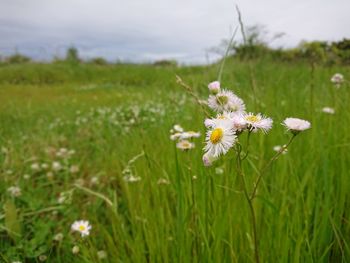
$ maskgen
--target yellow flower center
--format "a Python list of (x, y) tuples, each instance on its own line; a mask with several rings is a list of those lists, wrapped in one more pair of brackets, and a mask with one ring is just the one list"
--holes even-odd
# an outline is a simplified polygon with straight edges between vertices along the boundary
[(223, 105), (227, 104), (228, 100), (228, 97), (226, 96), (220, 95), (222, 96), (217, 96), (216, 99), (218, 103), (218, 104)]
[(259, 118), (258, 117), (254, 115), (249, 115), (251, 116), (246, 116), (246, 120), (254, 123), (255, 122), (259, 121)]
[(87, 228), (83, 225), (80, 225), (79, 228), (80, 231), (83, 231)]
[(223, 135), (223, 130), (221, 128), (217, 128), (213, 130), (210, 136), (210, 141), (214, 144), (216, 144), (222, 139)]
[(216, 118), (218, 119), (222, 119), (220, 120), (226, 119), (224, 115), (220, 115)]

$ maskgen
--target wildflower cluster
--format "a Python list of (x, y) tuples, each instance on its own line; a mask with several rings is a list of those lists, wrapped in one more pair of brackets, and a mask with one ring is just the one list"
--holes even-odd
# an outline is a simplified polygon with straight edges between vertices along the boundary
[(246, 107), (243, 100), (233, 93), (233, 91), (221, 89), (220, 84), (217, 80), (207, 85), (211, 94), (208, 99), (208, 106), (217, 113), (216, 117), (206, 119), (204, 123), (208, 130), (206, 136), (206, 145), (204, 148), (205, 153), (203, 157), (204, 164), (208, 166), (221, 155), (226, 154), (235, 144), (239, 135), (244, 131), (253, 132), (261, 131), (265, 133), (271, 129), (273, 122), (271, 118), (266, 117), (260, 113), (257, 114), (245, 112)]
[(173, 126), (173, 127), (170, 131), (170, 139), (174, 141), (177, 141), (176, 146), (178, 149), (183, 150), (189, 150), (194, 148), (196, 146), (195, 145), (192, 141), (193, 138), (197, 138), (200, 137), (200, 133), (199, 132), (189, 131), (184, 131), (184, 129), (179, 125), (177, 124)]

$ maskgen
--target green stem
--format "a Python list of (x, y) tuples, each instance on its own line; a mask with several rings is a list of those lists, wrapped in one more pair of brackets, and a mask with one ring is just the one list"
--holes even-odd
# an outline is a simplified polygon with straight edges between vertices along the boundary
[(256, 221), (256, 217), (254, 208), (252, 200), (250, 198), (247, 188), (242, 168), (241, 147), (238, 143), (237, 145), (237, 169), (239, 176), (241, 179), (242, 188), (246, 199), (248, 203), (250, 212), (251, 213), (251, 217), (253, 232), (254, 248), (255, 262), (258, 263), (260, 262), (259, 251), (257, 233)]
[(263, 176), (271, 165), (288, 147), (292, 142), (296, 136), (298, 134), (293, 134), (293, 135), (288, 142), (288, 143), (281, 148), (268, 162), (261, 170), (258, 177), (255, 182), (254, 185), (254, 187), (249, 199), (252, 200), (256, 197), (256, 195), (257, 189), (260, 183)]

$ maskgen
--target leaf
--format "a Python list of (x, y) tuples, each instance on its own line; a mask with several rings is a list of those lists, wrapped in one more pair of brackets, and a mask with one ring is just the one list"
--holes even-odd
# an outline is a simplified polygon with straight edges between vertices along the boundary
[(5, 227), (8, 234), (15, 242), (17, 242), (21, 236), (21, 227), (17, 212), (16, 207), (13, 201), (9, 200), (4, 204), (5, 220)]

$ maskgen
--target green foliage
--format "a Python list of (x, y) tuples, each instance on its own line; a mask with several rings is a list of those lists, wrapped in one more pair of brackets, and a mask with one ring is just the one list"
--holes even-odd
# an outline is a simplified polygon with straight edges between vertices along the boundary
[(78, 49), (73, 46), (67, 49), (66, 56), (65, 60), (70, 63), (79, 63), (80, 61), (78, 50)]
[(5, 58), (5, 63), (10, 64), (18, 64), (27, 63), (31, 61), (32, 60), (28, 57), (17, 53), (16, 54), (9, 56)]
[[(204, 116), (193, 100), (175, 82), (175, 74), (190, 84), (201, 99), (208, 97), (207, 84), (217, 78), (219, 66), (197, 67), (156, 67), (152, 65), (111, 65), (103, 67), (91, 64), (32, 64), (2, 66), (0, 70), (0, 192), (0, 262), (39, 262), (39, 256), (46, 255), (49, 263), (142, 262), (253, 262), (251, 227), (248, 209), (239, 186), (233, 156), (229, 155), (209, 168), (202, 167), (202, 143), (205, 137)], [(257, 172), (274, 153), (272, 149), (275, 145), (283, 145), (289, 138), (280, 124), (285, 117), (293, 116), (311, 120), (312, 129), (302, 134), (268, 172), (264, 178), (256, 200), (258, 231), (262, 262), (348, 262), (350, 258), (350, 225), (349, 140), (350, 114), (348, 110), (350, 99), (349, 85), (346, 81), (340, 89), (335, 89), (328, 79), (337, 71), (349, 79), (350, 68), (342, 66), (325, 67), (321, 65), (315, 69), (313, 80), (310, 75), (309, 64), (299, 60), (293, 63), (283, 63), (268, 59), (247, 62), (236, 60), (228, 60), (222, 75), (222, 84), (244, 99), (249, 109), (255, 106), (251, 90), (250, 65), (254, 68), (257, 101), (255, 111), (265, 113), (274, 120), (274, 127), (269, 135), (258, 134), (252, 138), (250, 155), (245, 164), (247, 185), (252, 185)], [(187, 152), (178, 151), (169, 137), (169, 129), (178, 122), (187, 130), (201, 130), (202, 136), (196, 142), (196, 148)], [(92, 226), (91, 235), (83, 239), (77, 234), (70, 231), (71, 224), (78, 219), (88, 219)], [(125, 168), (142, 180), (132, 183), (124, 180)], [(12, 197), (7, 188), (15, 185), (21, 188), (22, 196)], [(310, 108), (310, 84), (312, 80), (316, 88), (314, 96), (314, 108)], [(325, 105), (335, 108), (335, 115), (328, 115), (320, 111)], [(63, 168), (53, 172), (52, 164), (58, 160)], [(72, 249), (75, 244), (80, 247), (80, 254), (72, 255)], [(97, 253), (102, 250), (107, 253), (107, 259), (99, 259)], [(61, 241), (53, 240), (59, 232), (64, 236)], [(75, 150), (68, 159), (61, 153)], [(30, 166), (35, 163), (40, 164), (38, 171)], [(225, 173), (217, 174), (215, 168), (221, 168)], [(78, 171), (73, 171), (72, 166), (79, 166)]]

